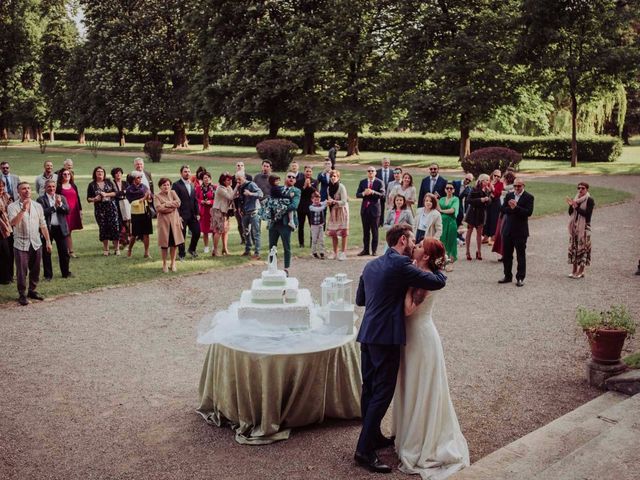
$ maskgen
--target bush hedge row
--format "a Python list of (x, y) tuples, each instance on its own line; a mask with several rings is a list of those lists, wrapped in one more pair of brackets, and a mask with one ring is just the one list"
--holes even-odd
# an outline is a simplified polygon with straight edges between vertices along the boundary
[[(459, 151), (459, 140), (457, 136), (449, 134), (414, 134), (386, 132), (380, 135), (364, 134), (359, 135), (359, 148), (364, 151), (377, 151), (399, 153), (456, 156)], [(473, 150), (488, 147), (505, 147), (515, 150), (525, 158), (548, 160), (570, 160), (571, 147), (569, 138), (556, 136), (536, 137), (474, 134), (471, 139)], [(579, 162), (614, 162), (622, 153), (622, 141), (618, 138), (603, 136), (579, 137), (578, 150)], [(211, 145), (224, 145), (254, 147), (266, 137), (266, 132), (236, 131), (217, 132), (210, 135)], [(319, 149), (327, 151), (335, 141), (344, 146), (346, 142), (346, 135), (342, 132), (319, 132), (314, 136)], [(118, 131), (105, 131), (86, 131), (87, 139), (96, 134), (102, 142), (118, 142)], [(149, 133), (131, 132), (126, 135), (126, 142), (131, 143), (144, 143), (150, 139)], [(303, 134), (285, 132), (278, 137), (300, 145), (304, 143)], [(77, 140), (77, 133), (72, 131), (56, 131), (56, 140)], [(159, 139), (166, 144), (173, 144), (173, 135), (171, 131), (159, 132)], [(190, 144), (195, 145), (202, 145), (202, 134), (193, 131), (189, 136)]]

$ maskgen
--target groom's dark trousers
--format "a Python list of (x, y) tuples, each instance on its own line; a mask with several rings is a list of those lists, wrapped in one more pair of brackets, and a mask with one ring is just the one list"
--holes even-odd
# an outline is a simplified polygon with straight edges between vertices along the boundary
[(369, 456), (374, 453), (383, 438), (380, 429), (380, 424), (390, 404), (394, 393), (399, 366), (401, 349), (405, 342), (404, 309), (404, 298), (409, 286), (431, 290), (442, 289), (446, 283), (446, 276), (440, 272), (431, 273), (423, 271), (414, 266), (409, 258), (399, 253), (393, 248), (389, 248), (383, 256), (371, 261), (366, 265), (360, 280), (356, 296), (356, 304), (366, 308), (358, 334), (357, 341), (361, 343), (361, 369), (363, 380), (361, 407), (363, 425), (356, 450), (359, 454)]
[(370, 452), (375, 450), (376, 444), (383, 436), (380, 430), (380, 425), (393, 397), (399, 368), (401, 345), (387, 345), (361, 344), (361, 369), (363, 377), (363, 386), (361, 400), (361, 408), (363, 423), (362, 430), (357, 447), (357, 452)]

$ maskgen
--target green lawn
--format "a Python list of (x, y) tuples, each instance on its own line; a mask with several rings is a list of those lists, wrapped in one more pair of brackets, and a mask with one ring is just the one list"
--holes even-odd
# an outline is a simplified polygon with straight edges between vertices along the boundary
[[(622, 155), (616, 162), (590, 163), (578, 163), (577, 168), (571, 168), (568, 161), (523, 159), (520, 165), (520, 171), (527, 173), (545, 172), (583, 174), (640, 174), (640, 136), (631, 140), (631, 146), (624, 146)], [(378, 165), (383, 156), (389, 157), (394, 165), (408, 167), (426, 167), (435, 162), (445, 169), (459, 169), (460, 165), (456, 156), (407, 154), (379, 152), (362, 152), (356, 157), (343, 157), (345, 151), (340, 151), (337, 163), (344, 162), (367, 165), (372, 164)], [(186, 158), (194, 155), (212, 157), (227, 157), (231, 163), (237, 158), (258, 158), (254, 147), (243, 147), (220, 145), (213, 145), (208, 151), (203, 151), (199, 144), (180, 150), (165, 149), (165, 153)], [(133, 155), (142, 155), (142, 144), (131, 143), (122, 148), (115, 143), (104, 142), (100, 144), (100, 149), (109, 152), (129, 152)], [(73, 141), (57, 141), (47, 144), (52, 147), (62, 147), (77, 150), (79, 155), (83, 152), (89, 152), (89, 147), (80, 145)], [(321, 163), (327, 153), (321, 150), (318, 155), (299, 156), (299, 162)], [(11, 146), (21, 145), (19, 141), (10, 141)], [(30, 150), (37, 147), (32, 143), (26, 148)]]
[[(91, 177), (91, 172), (96, 165), (101, 165), (108, 171), (115, 166), (121, 166), (126, 172), (131, 166), (135, 153), (125, 157), (113, 155), (109, 152), (100, 153), (96, 159), (85, 150), (69, 153), (49, 152), (41, 155), (37, 149), (10, 148), (6, 149), (0, 148), (0, 161), (10, 161), (12, 172), (18, 174), (22, 179), (32, 182), (42, 170), (42, 165), (45, 160), (53, 161), (55, 168), (59, 168), (66, 157), (74, 159), (74, 169), (84, 208), (84, 230), (74, 233), (74, 249), (80, 258), (72, 259), (71, 269), (76, 277), (64, 280), (59, 278), (56, 254), (54, 252), (54, 281), (41, 283), (38, 290), (46, 296), (85, 291), (95, 288), (144, 281), (164, 276), (161, 270), (160, 252), (154, 235), (151, 239), (151, 260), (142, 259), (142, 245), (137, 241), (132, 259), (122, 257), (103, 257), (92, 206), (86, 202), (86, 189)], [(526, 188), (536, 196), (535, 216), (566, 212), (564, 197), (575, 194), (575, 182), (569, 177), (566, 184), (529, 181)], [(238, 256), (242, 251), (234, 221), (232, 225), (229, 243), (232, 255), (224, 258), (201, 255), (197, 260), (188, 260), (179, 264), (178, 275), (238, 265), (248, 262), (247, 258)], [(234, 160), (190, 160), (186, 154), (180, 158), (166, 158), (160, 164), (146, 163), (157, 182), (160, 176), (167, 176), (173, 180), (177, 179), (180, 166), (189, 161), (193, 172), (199, 165), (203, 165), (217, 177), (222, 171), (234, 169)], [(342, 180), (353, 200), (351, 204), (351, 229), (350, 246), (356, 248), (361, 244), (362, 230), (358, 214), (360, 202), (354, 197), (358, 182), (364, 177), (363, 171), (343, 170)], [(591, 192), (599, 206), (628, 199), (630, 194), (612, 189), (592, 187)], [(0, 303), (16, 299), (15, 284), (0, 287)], [(297, 248), (297, 233), (293, 233), (293, 255), (308, 255), (308, 249)], [(266, 253), (267, 241), (266, 231), (262, 230), (263, 253)], [(257, 173), (257, 166), (249, 166), (249, 173)], [(203, 248), (202, 240), (199, 244), (199, 252)], [(417, 176), (416, 181), (419, 185), (421, 177)]]

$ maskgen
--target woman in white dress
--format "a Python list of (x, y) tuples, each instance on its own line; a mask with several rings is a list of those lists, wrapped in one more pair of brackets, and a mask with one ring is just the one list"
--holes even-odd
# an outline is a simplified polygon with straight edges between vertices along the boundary
[[(395, 446), (400, 462), (399, 469), (404, 473), (420, 475), (422, 479), (441, 480), (469, 465), (469, 455), (467, 443), (461, 431), (450, 396), (443, 351), (440, 338), (431, 316), (435, 292), (410, 289), (405, 297), (406, 333), (407, 343), (403, 349), (393, 404), (393, 429), (396, 435)], [(445, 265), (445, 249), (442, 243), (434, 238), (426, 238), (416, 246), (413, 256), (419, 267), (427, 271), (434, 271)]]

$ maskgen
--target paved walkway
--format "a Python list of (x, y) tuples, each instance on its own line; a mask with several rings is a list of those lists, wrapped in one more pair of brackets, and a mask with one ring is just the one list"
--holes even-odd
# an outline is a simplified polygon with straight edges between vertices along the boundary
[[(102, 478), (206, 479), (217, 478), (372, 478), (353, 464), (352, 456), (359, 429), (358, 422), (330, 422), (295, 431), (290, 440), (261, 448), (236, 445), (231, 431), (207, 426), (195, 412), (199, 377), (206, 348), (195, 343), (195, 326), (205, 313), (228, 306), (264, 267), (257, 265), (178, 278), (163, 278), (150, 283), (59, 298), (24, 308), (6, 304), (1, 311), (0, 386), (0, 479), (59, 478), (69, 479)], [(633, 202), (595, 210), (593, 220), (593, 263), (582, 282), (566, 278), (566, 216), (551, 216), (531, 221), (526, 287), (498, 286), (502, 266), (485, 253), (486, 261), (460, 261), (436, 303), (434, 318), (443, 339), (452, 395), (474, 461), (568, 412), (601, 393), (586, 384), (584, 366), (589, 354), (585, 338), (574, 323), (576, 305), (603, 307), (624, 301), (640, 319), (639, 277), (633, 275), (640, 255), (638, 188), (640, 177), (590, 177), (590, 183), (624, 188), (637, 194)], [(341, 270), (356, 279), (367, 260), (354, 257), (343, 263), (296, 258), (291, 272), (318, 298), (321, 278)], [(628, 351), (640, 349), (638, 338), (627, 344)], [(387, 451), (382, 458), (395, 463), (393, 452)], [(390, 478), (407, 478), (395, 471)]]

